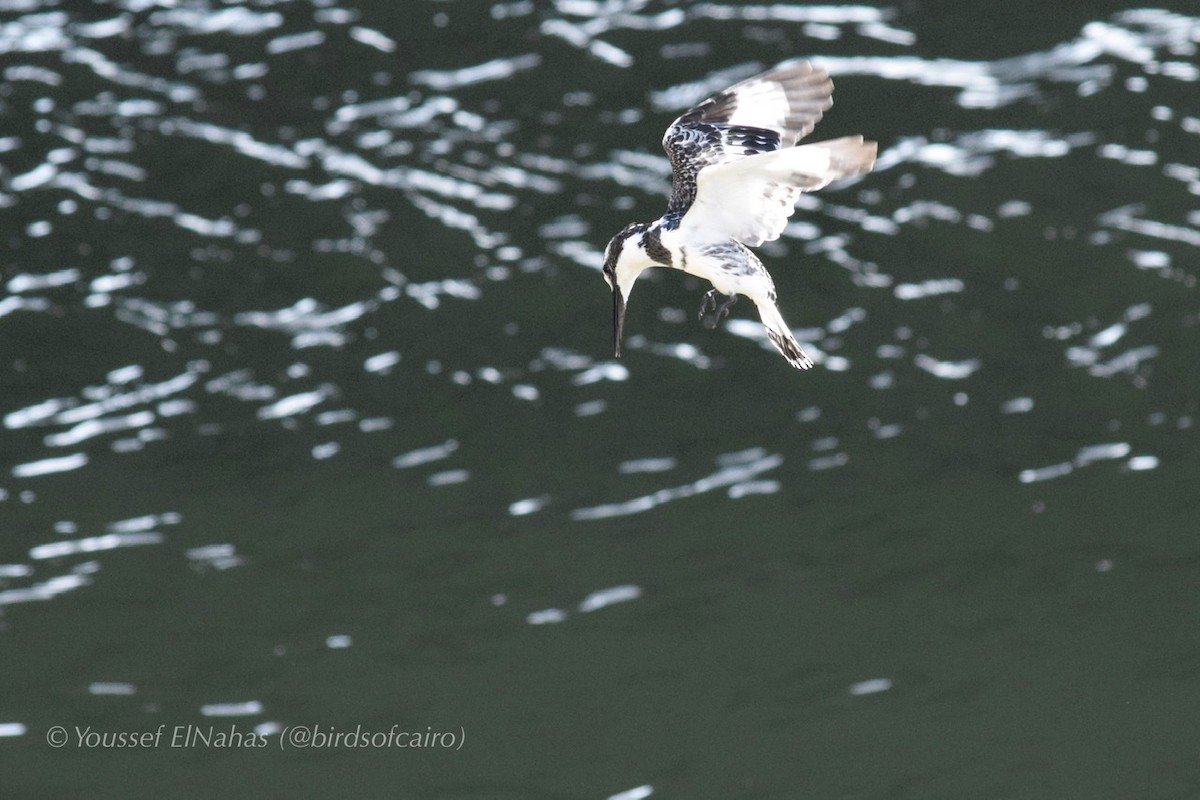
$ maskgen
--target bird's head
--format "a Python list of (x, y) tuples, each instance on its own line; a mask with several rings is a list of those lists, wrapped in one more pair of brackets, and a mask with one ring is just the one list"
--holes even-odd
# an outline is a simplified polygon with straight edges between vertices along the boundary
[(642, 243), (642, 236), (650, 226), (645, 223), (632, 223), (612, 238), (606, 247), (603, 268), (603, 275), (612, 292), (613, 302), (613, 322), (614, 356), (620, 357), (626, 301), (636, 280), (642, 271), (654, 265), (653, 261), (648, 255)]

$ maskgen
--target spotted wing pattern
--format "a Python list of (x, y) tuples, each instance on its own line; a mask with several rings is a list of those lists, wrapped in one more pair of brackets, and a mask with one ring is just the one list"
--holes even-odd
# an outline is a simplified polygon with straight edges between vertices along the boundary
[(825, 71), (814, 68), (807, 60), (786, 63), (718, 93), (681, 115), (668, 129), (663, 140), (663, 146), (671, 161), (673, 170), (673, 189), (665, 221), (677, 223), (696, 198), (698, 172), (705, 167), (730, 162), (749, 156), (790, 147), (809, 132), (832, 104), (832, 83)]
[(877, 144), (856, 135), (762, 153), (709, 166), (698, 174), (694, 201), (680, 220), (680, 229), (696, 240), (729, 238), (752, 247), (777, 239), (783, 232), (801, 193), (819, 189), (833, 181), (864, 173), (872, 168), (876, 155)]

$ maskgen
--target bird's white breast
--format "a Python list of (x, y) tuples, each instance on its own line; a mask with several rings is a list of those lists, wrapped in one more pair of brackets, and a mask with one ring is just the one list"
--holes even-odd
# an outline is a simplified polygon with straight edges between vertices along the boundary
[(661, 239), (663, 246), (671, 252), (672, 266), (710, 282), (717, 291), (726, 295), (741, 294), (753, 298), (764, 294), (773, 288), (769, 277), (756, 260), (748, 261), (753, 257), (731, 240), (697, 240), (693, 233), (684, 233), (677, 229), (663, 231)]

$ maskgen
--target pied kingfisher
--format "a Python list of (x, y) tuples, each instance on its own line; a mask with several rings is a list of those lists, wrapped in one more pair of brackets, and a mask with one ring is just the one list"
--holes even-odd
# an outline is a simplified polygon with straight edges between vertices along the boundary
[[(779, 238), (801, 192), (816, 190), (835, 180), (867, 172), (874, 164), (878, 144), (855, 135), (796, 147), (796, 142), (809, 133), (832, 103), (833, 84), (826, 72), (805, 61), (792, 61), (732, 86), (695, 106), (673, 122), (661, 142), (673, 167), (673, 189), (666, 213), (656, 222), (630, 224), (610, 241), (605, 251), (603, 274), (612, 291), (614, 351), (620, 357), (626, 301), (641, 271), (656, 266), (676, 268), (709, 281), (713, 286), (700, 305), (701, 320), (710, 306), (715, 314), (705, 325), (714, 328), (741, 293), (755, 302), (770, 340), (794, 368), (808, 369), (814, 364), (795, 339), (778, 310), (773, 279), (749, 247)], [(718, 304), (717, 294), (728, 297)]]

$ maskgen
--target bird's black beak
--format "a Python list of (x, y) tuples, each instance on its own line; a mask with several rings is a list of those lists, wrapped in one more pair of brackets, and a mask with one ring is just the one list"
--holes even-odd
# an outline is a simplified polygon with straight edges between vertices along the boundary
[(613, 327), (614, 353), (615, 357), (621, 357), (621, 346), (623, 334), (623, 325), (625, 313), (625, 301), (619, 287), (614, 285), (612, 290), (613, 300)]

